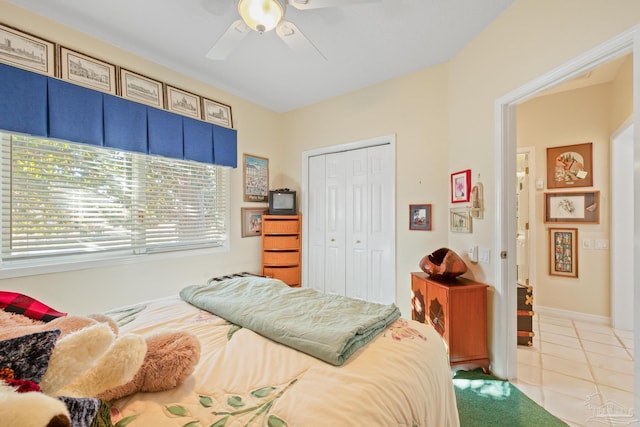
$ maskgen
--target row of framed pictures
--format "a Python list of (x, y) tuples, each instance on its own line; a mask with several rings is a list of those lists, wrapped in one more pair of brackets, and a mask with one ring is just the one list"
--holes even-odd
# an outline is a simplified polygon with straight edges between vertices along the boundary
[[(409, 230), (432, 231), (432, 204), (409, 204)], [(472, 233), (472, 222), (471, 209), (467, 207), (460, 208), (450, 208), (450, 231), (455, 232)]]
[(0, 62), (62, 79), (76, 84), (180, 114), (230, 128), (233, 127), (231, 106), (203, 97), (124, 68), (21, 31), (0, 23)]

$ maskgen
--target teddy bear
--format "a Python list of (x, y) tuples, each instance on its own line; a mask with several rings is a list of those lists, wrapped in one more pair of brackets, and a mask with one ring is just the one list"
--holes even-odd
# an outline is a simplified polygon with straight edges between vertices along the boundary
[[(20, 314), (0, 310), (0, 340), (14, 339), (41, 334), (56, 334), (44, 373), (36, 378), (39, 387), (47, 398), (59, 397), (67, 402), (67, 410), (81, 398), (93, 398), (91, 403), (115, 400), (139, 391), (150, 392), (165, 390), (175, 387), (192, 373), (200, 358), (200, 343), (194, 335), (185, 331), (166, 331), (147, 336), (132, 334), (118, 335), (118, 327), (112, 319), (102, 315), (80, 316), (62, 316), (47, 322), (36, 320)], [(73, 426), (86, 424), (73, 419), (74, 414), (70, 413)], [(3, 412), (3, 399), (0, 395), (0, 420)], [(3, 395), (8, 395), (14, 400), (19, 399), (4, 390)], [(45, 353), (38, 348), (38, 354)]]
[(0, 425), (4, 425), (5, 422), (11, 423), (5, 425), (10, 425), (24, 427), (71, 427), (71, 416), (64, 402), (42, 393), (33, 392), (23, 393), (18, 392), (14, 387), (0, 380), (0, 421)]

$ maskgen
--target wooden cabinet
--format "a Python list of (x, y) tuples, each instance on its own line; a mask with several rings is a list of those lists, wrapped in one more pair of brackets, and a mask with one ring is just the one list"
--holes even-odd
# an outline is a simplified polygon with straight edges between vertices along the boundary
[(262, 215), (262, 275), (268, 277), (279, 279), (293, 287), (299, 287), (301, 283), (301, 215)]
[(448, 346), (450, 365), (455, 369), (473, 369), (481, 367), (485, 372), (489, 373), (489, 364), (487, 338), (487, 291), (488, 285), (463, 278), (447, 281), (433, 278), (422, 272), (412, 272), (411, 276), (412, 286), (412, 318), (421, 322), (431, 324), (444, 339)]

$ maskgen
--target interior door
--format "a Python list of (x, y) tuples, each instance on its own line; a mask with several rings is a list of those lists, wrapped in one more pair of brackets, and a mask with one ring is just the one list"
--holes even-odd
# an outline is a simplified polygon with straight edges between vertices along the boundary
[(325, 234), (326, 206), (326, 157), (322, 155), (309, 157), (308, 162), (308, 184), (309, 188), (308, 205), (307, 213), (303, 218), (303, 223), (306, 227), (307, 235), (302, 237), (307, 241), (306, 248), (308, 252), (306, 268), (307, 272), (304, 286), (315, 289), (321, 292), (325, 292), (325, 246), (326, 238)]
[(324, 292), (331, 294), (345, 295), (346, 291), (345, 262), (346, 202), (346, 166), (349, 158), (343, 153), (326, 154), (326, 198), (325, 239)]
[(345, 215), (347, 219), (345, 228), (346, 236), (345, 240), (346, 244), (346, 295), (350, 297), (364, 300), (368, 300), (368, 244), (367, 246), (369, 217), (370, 216), (368, 186), (368, 163), (367, 148), (345, 152), (346, 166), (345, 174), (346, 208)]
[(516, 194), (517, 226), (516, 230), (517, 266), (517, 282), (519, 285), (530, 286), (530, 281), (529, 275), (530, 267), (530, 255), (529, 204), (529, 152), (521, 152), (517, 154), (516, 177)]

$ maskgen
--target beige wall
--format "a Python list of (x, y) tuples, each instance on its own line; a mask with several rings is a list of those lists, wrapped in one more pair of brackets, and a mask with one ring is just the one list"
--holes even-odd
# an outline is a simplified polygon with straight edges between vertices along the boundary
[[(536, 203), (533, 213), (536, 244), (535, 284), (536, 306), (577, 312), (589, 315), (607, 317), (611, 316), (610, 250), (595, 250), (594, 239), (605, 239), (610, 241), (611, 218), (610, 171), (610, 137), (632, 113), (632, 57), (628, 56), (624, 60), (618, 73), (612, 82), (538, 97), (519, 105), (517, 111), (517, 147), (533, 147), (535, 155), (534, 162), (536, 169), (531, 172), (530, 180), (532, 184), (538, 179), (544, 180), (546, 190), (546, 148), (588, 142), (593, 142), (593, 187), (550, 191), (600, 191), (600, 223), (596, 225), (590, 224), (544, 224), (544, 191), (536, 191)], [(570, 227), (578, 229), (578, 259), (579, 277), (575, 279), (549, 275), (548, 231), (549, 227)], [(592, 249), (582, 248), (582, 242), (585, 238), (591, 242)]]
[(234, 127), (238, 130), (238, 163), (240, 167), (231, 171), (231, 251), (187, 256), (186, 252), (178, 256), (154, 255), (132, 261), (124, 261), (113, 266), (0, 280), (0, 288), (24, 292), (41, 299), (61, 310), (80, 314), (101, 311), (108, 308), (138, 301), (145, 298), (175, 294), (181, 288), (189, 284), (201, 283), (214, 276), (242, 271), (260, 272), (260, 238), (241, 238), (240, 206), (263, 206), (263, 204), (244, 203), (242, 199), (242, 170), (241, 165), (243, 152), (270, 158), (271, 162), (272, 184), (278, 186), (296, 186), (279, 171), (285, 168), (278, 155), (283, 151), (282, 116), (247, 101), (129, 53), (112, 45), (100, 41), (31, 13), (4, 1), (0, 0), (0, 20), (15, 27), (129, 69), (232, 106)]
[[(410, 317), (410, 272), (419, 270), (418, 263), (423, 256), (445, 245), (448, 232), (447, 196), (448, 190), (447, 159), (447, 107), (448, 64), (443, 64), (371, 87), (285, 114), (285, 135), (291, 146), (286, 157), (296, 180), (300, 179), (300, 160), (303, 152), (307, 150), (358, 141), (378, 136), (396, 134), (396, 301), (404, 316)], [(409, 231), (409, 204), (432, 203), (433, 231)]]
[[(609, 250), (582, 249), (582, 240), (610, 239), (609, 190), (610, 173), (609, 138), (611, 134), (609, 115), (612, 105), (612, 83), (540, 97), (520, 105), (517, 112), (517, 138), (519, 147), (533, 147), (535, 151), (535, 170), (531, 172), (530, 183), (542, 178), (545, 183), (545, 191), (536, 191), (535, 206), (531, 218), (535, 223), (536, 255), (535, 273), (536, 280), (533, 284), (537, 306), (566, 310), (599, 316), (610, 316)], [(551, 191), (600, 191), (600, 224), (544, 224), (544, 195), (547, 186), (546, 171), (546, 148), (591, 142), (593, 150), (593, 187), (585, 187)], [(578, 278), (569, 278), (549, 275), (549, 245), (548, 228), (578, 228)]]

